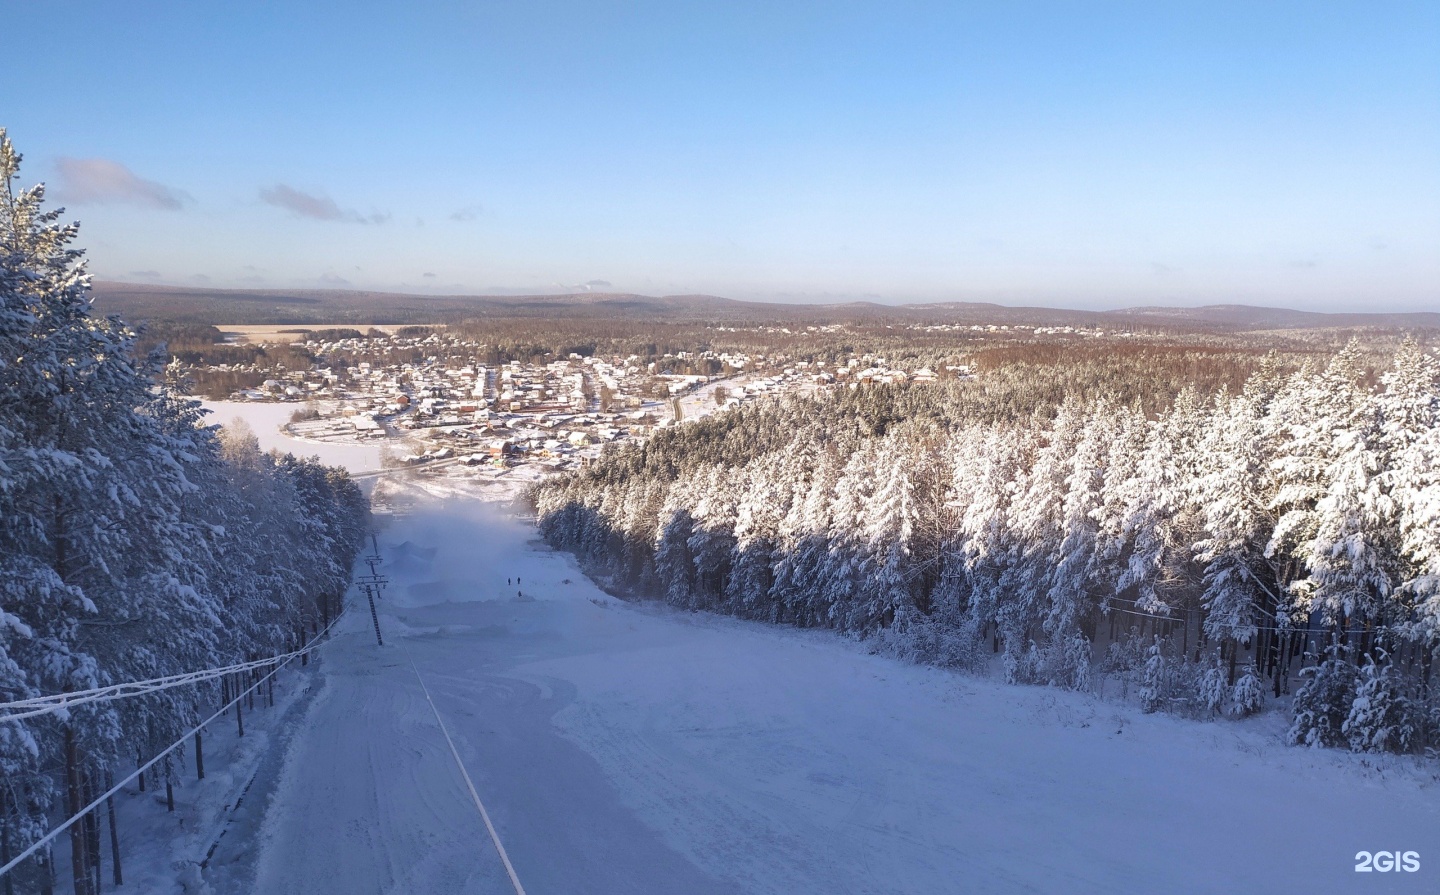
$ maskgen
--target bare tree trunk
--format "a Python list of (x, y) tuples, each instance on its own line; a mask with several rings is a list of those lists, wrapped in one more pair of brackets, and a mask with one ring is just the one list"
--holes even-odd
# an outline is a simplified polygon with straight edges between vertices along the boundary
[(37, 857), (37, 863), (41, 868), (41, 895), (53, 895), (54, 879), (54, 860), (53, 849), (48, 845)]
[(1275, 698), (1280, 698), (1282, 691), (1282, 676), (1288, 657), (1288, 644), (1289, 634), (1282, 635), (1277, 631), (1276, 636), (1279, 653), (1273, 673), (1273, 694)]
[[(5, 792), (0, 789), (0, 864), (8, 864), (11, 859), (10, 830), (10, 822), (8, 816), (8, 802), (5, 797)], [(4, 877), (4, 895), (14, 895), (12, 874), (7, 873)]]
[[(123, 878), (121, 860), (121, 856), (116, 819), (116, 814), (113, 794), (107, 798), (107, 808), (112, 858), (114, 884), (118, 887), (123, 885)], [(107, 768), (105, 780), (107, 791), (113, 787), (113, 776)]]
[(1430, 694), (1430, 684), (1433, 662), (1434, 646), (1427, 642), (1421, 643), (1422, 655), (1421, 663), (1423, 671), (1421, 679), (1421, 694), (1423, 699), (1428, 699)]
[[(86, 831), (88, 855), (90, 862), (94, 888), (97, 893), (101, 891), (102, 885), (100, 822), (98, 807), (87, 813), (83, 822)], [(84, 776), (85, 784), (85, 804), (93, 802), (98, 794), (96, 775), (93, 771), (87, 770)]]
[[(66, 723), (64, 736), (65, 772), (68, 815), (73, 817), (79, 814), (82, 807), (83, 785), (79, 751), (73, 727)], [(70, 826), (72, 876), (75, 895), (95, 895), (90, 874), (90, 862), (88, 854), (88, 839), (83, 823), (78, 821)]]

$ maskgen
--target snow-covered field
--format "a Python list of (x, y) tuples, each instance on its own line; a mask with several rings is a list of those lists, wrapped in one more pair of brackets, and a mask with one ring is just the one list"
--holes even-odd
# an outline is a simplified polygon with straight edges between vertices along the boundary
[(343, 466), (355, 473), (374, 471), (381, 468), (380, 445), (299, 439), (281, 429), (301, 405), (288, 403), (212, 401), (205, 400), (200, 403), (212, 413), (206, 418), (208, 423), (226, 425), (237, 419), (243, 420), (254, 432), (262, 449), (294, 453), (298, 456), (318, 456), (325, 464)]
[[(246, 891), (281, 893), (505, 892), (510, 884), (421, 689), (422, 676), (528, 893), (542, 893), (1261, 892), (1434, 891), (1440, 859), (1440, 784), (1432, 764), (1283, 747), (1275, 717), (1206, 724), (1150, 715), (1053, 689), (1013, 687), (878, 657), (836, 636), (622, 603), (597, 590), (567, 557), (537, 542), (533, 529), (489, 503), (417, 499), (379, 538), (392, 584), (379, 609), (386, 646), (376, 647), (363, 597), (353, 604), (320, 663), (321, 688), (289, 748), (260, 833), (258, 860)], [(1422, 865), (1416, 873), (1355, 873), (1356, 852), (1417, 851)]]

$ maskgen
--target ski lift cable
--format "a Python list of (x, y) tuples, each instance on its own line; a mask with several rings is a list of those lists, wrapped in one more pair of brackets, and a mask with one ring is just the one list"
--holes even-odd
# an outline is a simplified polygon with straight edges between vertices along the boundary
[[(1172, 615), (1161, 615), (1128, 609), (1116, 606), (1111, 606), (1108, 611), (1161, 622), (1167, 622), (1184, 626), (1188, 624), (1188, 620), (1184, 617)], [(1286, 628), (1256, 624), (1251, 626), (1256, 632), (1305, 633), (1308, 629), (1294, 626)]]
[[(1278, 614), (1265, 611), (1257, 607), (1251, 607), (1254, 614), (1264, 621), (1277, 623), (1273, 625), (1256, 623), (1252, 626), (1258, 632), (1297, 633), (1319, 633), (1319, 630), (1313, 627), (1313, 621), (1304, 623), (1281, 618)], [(1138, 607), (1138, 601), (1125, 599), (1118, 597), (1110, 597), (1111, 605), (1101, 607), (1105, 613), (1118, 612), (1138, 617), (1187, 625), (1187, 619), (1180, 615), (1166, 615), (1129, 608), (1113, 604), (1125, 604), (1131, 607)], [(1377, 632), (1388, 632), (1397, 630), (1393, 624), (1377, 623), (1373, 629)]]
[(334, 626), (337, 617), (304, 648), (269, 658), (146, 680), (114, 684), (87, 690), (37, 697), (0, 704), (0, 710), (9, 713), (0, 715), (0, 722), (13, 721), (53, 713), (62, 709), (95, 702), (103, 702), (147, 694), (240, 672), (271, 665), (276, 662), (287, 662), (316, 648), (320, 638)]
[[(189, 738), (199, 732), (279, 671), (297, 656), (318, 646), (318, 638), (312, 646), (292, 654), (271, 671), (253, 683), (228, 703), (156, 755), (123, 778), (111, 788), (46, 834), (0, 868), (0, 877), (2, 877), (98, 807), (107, 799), (119, 792), (124, 786), (184, 744)], [(329, 631), (338, 620), (338, 616), (324, 631)]]

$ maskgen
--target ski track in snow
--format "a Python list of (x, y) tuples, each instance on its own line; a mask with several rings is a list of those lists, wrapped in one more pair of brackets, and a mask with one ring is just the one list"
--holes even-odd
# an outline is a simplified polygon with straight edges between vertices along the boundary
[[(1440, 805), (1432, 769), (1395, 759), (1368, 773), (1354, 755), (1281, 746), (1272, 719), (1207, 724), (1152, 715), (1054, 689), (1016, 687), (889, 660), (827, 633), (798, 631), (614, 600), (587, 581), (570, 558), (538, 543), (533, 530), (487, 503), (418, 504), (380, 537), (391, 586), (380, 606), (385, 648), (376, 648), (364, 597), (355, 597), (320, 665), (324, 684), (291, 742), (263, 824), (253, 891), (271, 893), (509, 892), (511, 886), (406, 657), (413, 657), (528, 893), (1231, 892), (1238, 887), (1272, 892), (1431, 891), (1440, 860)], [(1357, 850), (1420, 851), (1420, 873), (1356, 874)]]

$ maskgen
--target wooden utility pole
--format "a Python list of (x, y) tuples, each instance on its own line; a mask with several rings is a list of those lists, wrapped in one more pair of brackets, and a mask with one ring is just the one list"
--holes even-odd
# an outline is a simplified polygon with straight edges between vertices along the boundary
[(370, 575), (359, 577), (358, 581), (366, 593), (372, 617), (372, 621), (378, 645), (383, 647), (383, 639), (381, 634), (375, 602), (388, 583), (388, 579), (378, 573), (378, 567), (382, 561), (378, 547), (378, 541), (373, 533), (371, 534), (373, 553), (365, 557), (365, 561), (370, 568)]

